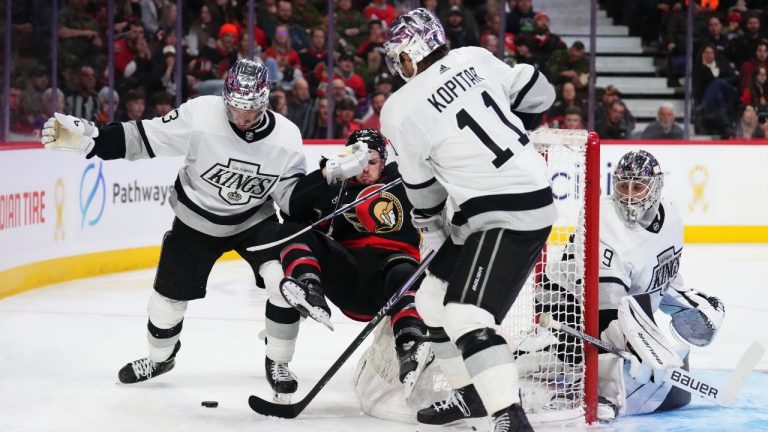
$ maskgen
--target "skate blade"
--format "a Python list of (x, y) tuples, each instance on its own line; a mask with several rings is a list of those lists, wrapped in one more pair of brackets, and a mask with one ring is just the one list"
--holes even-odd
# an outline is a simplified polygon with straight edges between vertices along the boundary
[(277, 404), (286, 405), (287, 405), (291, 404), (291, 400), (293, 393), (275, 393), (277, 392), (273, 393), (273, 402)]
[(422, 343), (417, 350), (416, 357), (418, 366), (415, 370), (407, 374), (403, 382), (404, 388), (404, 395), (407, 400), (410, 397), (416, 384), (424, 371), (432, 362), (434, 359), (434, 354), (429, 343)]
[(448, 431), (461, 432), (491, 432), (492, 430), (491, 423), (487, 417), (477, 418), (465, 419), (442, 425), (418, 424), (417, 432), (444, 432)]
[(308, 314), (310, 317), (324, 325), (333, 331), (334, 328), (330, 320), (330, 315), (320, 308), (311, 306), (306, 300), (303, 290), (292, 282), (287, 281), (281, 285), (280, 290), (283, 297), (291, 306), (299, 310), (301, 314), (305, 316)]

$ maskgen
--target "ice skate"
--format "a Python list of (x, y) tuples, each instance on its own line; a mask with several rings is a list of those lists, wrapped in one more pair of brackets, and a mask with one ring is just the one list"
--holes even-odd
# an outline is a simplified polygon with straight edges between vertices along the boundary
[(484, 431), (488, 429), (487, 412), (474, 386), (472, 384), (453, 391), (451, 397), (443, 401), (439, 401), (428, 407), (418, 411), (417, 418), (420, 432), (444, 430), (444, 428), (460, 430), (469, 430)]
[(167, 360), (160, 362), (155, 362), (146, 357), (127, 364), (121, 368), (118, 374), (119, 381), (126, 384), (131, 384), (145, 381), (152, 378), (165, 373), (173, 369), (175, 365), (175, 357), (180, 348), (180, 341), (177, 341), (173, 351)]
[(399, 364), (399, 380), (404, 386), (404, 392), (406, 399), (410, 396), (421, 374), (434, 359), (434, 353), (432, 352), (430, 344), (426, 338), (410, 341), (396, 348)]
[(309, 316), (315, 320), (325, 325), (333, 331), (333, 326), (330, 320), (330, 309), (321, 290), (315, 285), (311, 283), (305, 283), (286, 276), (280, 283), (280, 292), (283, 297), (290, 305), (298, 310), (303, 317)]
[(534, 432), (521, 405), (517, 404), (513, 404), (513, 405), (494, 414), (492, 422), (494, 426), (493, 432)]
[(267, 379), (273, 391), (273, 398), (275, 403), (286, 404), (290, 404), (292, 395), (297, 391), (298, 385), (296, 376), (288, 367), (288, 363), (280, 362), (275, 362), (265, 356), (265, 366)]

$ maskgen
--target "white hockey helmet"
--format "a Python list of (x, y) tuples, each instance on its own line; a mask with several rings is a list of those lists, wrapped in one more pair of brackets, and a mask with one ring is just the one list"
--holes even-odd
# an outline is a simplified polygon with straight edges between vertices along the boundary
[[(393, 75), (398, 74), (406, 81), (416, 75), (417, 71), (416, 64), (440, 47), (446, 45), (446, 38), (444, 30), (438, 18), (428, 10), (424, 8), (418, 8), (399, 16), (392, 24), (387, 31), (387, 37), (384, 46), (386, 53), (385, 57), (388, 68)], [(400, 57), (401, 53), (407, 53), (413, 64), (414, 72), (412, 76), (406, 77), (403, 73)]]
[(613, 200), (617, 210), (627, 226), (632, 227), (642, 218), (647, 211), (655, 209), (660, 198), (663, 185), (663, 174), (656, 158), (648, 152), (643, 150), (629, 152), (622, 157), (615, 168), (612, 181), (613, 191)]
[(230, 69), (222, 91), (222, 97), (226, 107), (229, 121), (242, 129), (248, 129), (254, 126), (260, 121), (268, 106), (270, 85), (266, 68), (261, 63), (247, 59), (240, 59)]

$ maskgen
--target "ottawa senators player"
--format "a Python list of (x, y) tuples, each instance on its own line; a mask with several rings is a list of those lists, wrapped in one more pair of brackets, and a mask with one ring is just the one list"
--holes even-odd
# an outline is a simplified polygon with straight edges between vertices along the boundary
[[(330, 311), (325, 296), (353, 320), (369, 321), (413, 273), (420, 259), (420, 236), (410, 222), (411, 205), (407, 199), (403, 185), (399, 185), (363, 202), (335, 220), (324, 232), (313, 230), (285, 245), (279, 256), (285, 275), (278, 292), (267, 285), (269, 299), (266, 310), (266, 328), (267, 338), (266, 361), (267, 377), (278, 401), (287, 401), (298, 388), (297, 378), (287, 367), (292, 359), (301, 316), (309, 316), (331, 328)], [(369, 162), (362, 173), (342, 184), (328, 185), (319, 170), (307, 175), (316, 177), (316, 187), (304, 190), (304, 217), (311, 220), (329, 214), (337, 208), (377, 189), (400, 177), (396, 163), (385, 165), (387, 155), (385, 139), (377, 130), (366, 129), (352, 132), (345, 145), (361, 143), (369, 147)], [(404, 384), (406, 395), (411, 391), (418, 377), (433, 357), (425, 340), (426, 328), (415, 308), (414, 300), (415, 291), (407, 291), (391, 312), (391, 321), (400, 367), (399, 380)], [(285, 223), (285, 233), (294, 233), (303, 227), (294, 222)], [(290, 218), (297, 220), (295, 211)]]

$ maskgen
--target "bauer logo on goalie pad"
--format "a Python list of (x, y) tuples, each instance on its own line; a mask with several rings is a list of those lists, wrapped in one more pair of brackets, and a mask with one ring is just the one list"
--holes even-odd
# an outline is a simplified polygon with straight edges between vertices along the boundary
[(676, 370), (671, 372), (670, 378), (671, 380), (679, 383), (692, 390), (692, 393), (697, 393), (717, 399), (718, 389), (710, 386), (687, 375), (680, 373), (681, 372)]
[(260, 165), (231, 158), (226, 166), (218, 163), (206, 171), (201, 177), (210, 184), (219, 189), (219, 194), (229, 205), (243, 205), (249, 203), (252, 198), (261, 199), (267, 195), (277, 181), (279, 176), (260, 173)]
[(665, 250), (657, 256), (657, 260), (658, 264), (653, 268), (653, 272), (650, 283), (645, 293), (654, 293), (661, 290), (666, 291), (669, 281), (678, 273), (680, 265), (680, 259), (682, 250), (675, 251), (674, 245)]

